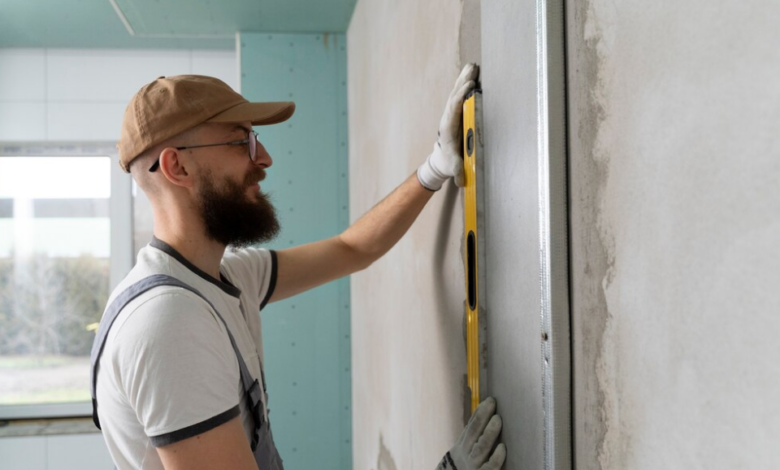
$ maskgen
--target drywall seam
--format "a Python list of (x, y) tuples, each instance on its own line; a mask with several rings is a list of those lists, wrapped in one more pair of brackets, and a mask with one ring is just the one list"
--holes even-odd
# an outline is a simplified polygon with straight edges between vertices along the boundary
[(598, 300), (598, 308), (603, 311), (603, 329), (600, 333), (601, 346), (595, 360), (599, 394), (602, 400), (600, 404), (600, 412), (603, 434), (598, 447), (598, 464), (601, 469), (623, 468), (623, 459), (619, 449), (620, 437), (616, 372), (619, 367), (618, 347), (615, 343), (617, 320), (610, 310), (606, 298), (606, 293), (615, 276), (615, 250), (610, 228), (603, 214), (604, 208), (604, 191), (608, 183), (609, 147), (604, 141), (605, 129), (604, 125), (607, 120), (605, 91), (610, 87), (609, 78), (602, 75), (603, 64), (608, 55), (609, 39), (605, 35), (597, 10), (606, 5), (596, 5), (594, 1), (588, 1), (584, 29), (584, 36), (587, 47), (594, 49), (596, 69), (589, 95), (591, 108), (598, 110), (594, 128), (595, 134), (590, 154), (595, 164), (603, 169), (600, 180), (590, 183), (596, 188), (597, 196), (594, 203), (598, 236), (602, 247), (606, 270), (601, 276), (596, 276), (595, 279), (602, 279)]
[(610, 329), (615, 329), (607, 304), (605, 291), (614, 275), (614, 245), (601, 215), (604, 189), (607, 183), (609, 156), (606, 148), (599, 140), (599, 134), (606, 117), (604, 101), (605, 79), (601, 72), (605, 55), (603, 34), (591, 0), (580, 2), (568, 1), (568, 31), (574, 33), (569, 36), (569, 52), (570, 133), (571, 241), (573, 361), (574, 393), (573, 403), (574, 429), (574, 459), (577, 470), (601, 470), (611, 468), (615, 460), (610, 451), (615, 432), (614, 413), (617, 398), (611, 392), (614, 381), (613, 365), (610, 360), (615, 345), (608, 341)]

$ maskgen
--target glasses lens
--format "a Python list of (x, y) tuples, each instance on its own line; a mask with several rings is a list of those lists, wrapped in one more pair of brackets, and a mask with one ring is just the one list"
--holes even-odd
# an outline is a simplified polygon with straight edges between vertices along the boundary
[(256, 153), (257, 145), (257, 136), (255, 132), (251, 131), (248, 136), (249, 143), (249, 147), (250, 159), (254, 162), (256, 162), (257, 152)]

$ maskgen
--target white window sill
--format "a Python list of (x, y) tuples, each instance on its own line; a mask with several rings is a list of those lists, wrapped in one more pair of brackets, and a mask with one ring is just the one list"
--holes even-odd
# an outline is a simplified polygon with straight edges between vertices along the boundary
[(0, 420), (0, 438), (11, 437), (42, 436), (51, 435), (85, 434), (92, 433), (100, 433), (92, 421), (91, 417), (86, 418), (74, 418), (40, 419), (6, 420)]

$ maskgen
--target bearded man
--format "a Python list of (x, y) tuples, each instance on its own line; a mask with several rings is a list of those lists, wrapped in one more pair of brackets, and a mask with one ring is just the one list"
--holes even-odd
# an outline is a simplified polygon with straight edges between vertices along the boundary
[[(326, 240), (278, 251), (252, 247), (273, 238), (280, 228), (273, 207), (260, 185), (273, 161), (251, 127), (282, 122), (293, 116), (294, 102), (251, 103), (216, 78), (191, 75), (159, 78), (138, 91), (126, 109), (118, 148), (121, 167), (130, 173), (150, 200), (154, 215), (154, 238), (139, 252), (135, 267), (111, 294), (92, 351), (93, 420), (101, 429), (117, 469), (196, 469), (283, 470), (282, 460), (275, 447), (268, 418), (259, 312), (269, 302), (281, 300), (368, 267), (403, 236), (435, 191), (450, 177), (462, 178), (461, 146), (458, 136), (463, 98), (475, 85), (477, 67), (469, 63), (458, 78), (441, 122), (439, 142), (424, 164), (397, 189), (342, 234)], [(478, 408), (455, 447), (444, 456), (439, 468), (499, 470), (506, 454), (503, 444), (493, 448), (502, 425), (493, 399), (488, 399)]]

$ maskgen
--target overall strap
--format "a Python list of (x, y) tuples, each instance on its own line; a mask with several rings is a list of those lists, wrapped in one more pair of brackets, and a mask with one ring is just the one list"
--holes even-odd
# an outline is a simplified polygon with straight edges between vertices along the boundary
[(238, 360), (243, 387), (252, 404), (252, 412), (258, 429), (264, 416), (265, 398), (257, 379), (253, 379), (225, 320), (210, 301), (196, 289), (173, 277), (161, 274), (155, 274), (140, 280), (118, 295), (105, 311), (92, 347), (90, 377), (93, 414), (93, 423), (101, 430), (97, 410), (96, 387), (97, 381), (97, 367), (110, 329), (121, 311), (129, 302), (151, 289), (160, 286), (171, 286), (183, 288), (201, 297), (214, 311), (224, 325)]

